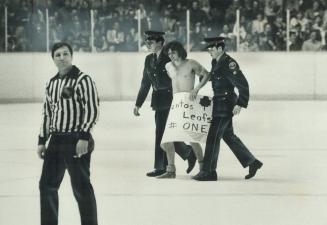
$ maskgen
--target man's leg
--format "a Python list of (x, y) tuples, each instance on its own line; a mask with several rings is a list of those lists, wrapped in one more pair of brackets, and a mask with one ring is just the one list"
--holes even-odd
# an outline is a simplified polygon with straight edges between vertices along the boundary
[(217, 166), (218, 157), (220, 149), (220, 141), (223, 136), (224, 132), (231, 120), (231, 118), (229, 117), (213, 117), (212, 123), (211, 123), (208, 134), (205, 149), (203, 170), (208, 172), (216, 170)]
[(175, 151), (184, 161), (188, 159), (193, 152), (192, 147), (193, 146), (188, 145), (183, 142), (174, 142)]
[(175, 150), (174, 145), (172, 142), (169, 142), (161, 144), (162, 147), (166, 153), (168, 162), (168, 164), (166, 168), (166, 172), (163, 174), (159, 176), (156, 177), (159, 178), (175, 178), (176, 176), (175, 158)]
[(237, 158), (244, 168), (248, 166), (255, 161), (255, 158), (245, 145), (242, 142), (234, 133), (233, 129), (233, 125), (232, 121), (231, 121), (225, 131), (223, 137), (223, 139), (225, 142), (229, 147)]
[(231, 121), (224, 134), (223, 139), (232, 151), (244, 168), (248, 166), (249, 166), (249, 174), (245, 176), (245, 179), (249, 179), (255, 176), (257, 170), (261, 168), (263, 164), (253, 156), (253, 155), (237, 136), (234, 134), (232, 121)]
[(60, 141), (58, 137), (52, 137), (49, 144), (48, 148), (45, 153), (41, 177), (39, 183), (40, 196), (41, 212), (41, 225), (58, 225), (58, 204), (59, 206), (58, 197), (58, 190), (64, 176), (65, 170), (64, 157), (62, 153), (59, 148)]
[(193, 179), (200, 181), (213, 181), (217, 180), (217, 175), (216, 170), (218, 158), (220, 147), (220, 140), (222, 137), (224, 132), (231, 120), (231, 118), (229, 117), (213, 117), (209, 130), (206, 143), (205, 153), (203, 161), (203, 169), (198, 174), (193, 177)]
[(76, 148), (77, 138), (71, 135), (67, 140), (66, 150), (65, 159), (70, 177), (71, 183), (73, 190), (74, 195), (78, 203), (82, 225), (97, 225), (97, 209), (95, 196), (94, 191), (92, 185), (90, 181), (90, 169), (91, 151), (79, 158), (74, 158), (74, 155), (76, 155)]
[(199, 170), (201, 171), (203, 167), (203, 153), (201, 145), (198, 143), (190, 143), (193, 149), (193, 151), (196, 157), (199, 164)]
[(167, 163), (167, 159), (166, 154), (162, 148), (160, 146), (161, 142), (164, 132), (167, 120), (169, 113), (169, 109), (165, 110), (159, 110), (155, 112), (156, 135), (155, 140), (155, 159), (154, 166), (155, 170), (162, 170), (162, 171), (166, 170)]

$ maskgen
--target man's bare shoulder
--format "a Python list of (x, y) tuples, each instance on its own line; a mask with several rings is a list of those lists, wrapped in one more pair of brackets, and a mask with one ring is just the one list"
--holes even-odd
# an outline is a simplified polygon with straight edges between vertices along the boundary
[(188, 64), (193, 65), (198, 65), (199, 63), (199, 62), (193, 59), (187, 59), (188, 63)]
[(173, 67), (173, 63), (170, 61), (171, 62), (166, 63), (165, 68), (168, 69), (172, 67)]
[(189, 67), (195, 68), (199, 67), (200, 63), (197, 61), (193, 59), (188, 59), (187, 63)]

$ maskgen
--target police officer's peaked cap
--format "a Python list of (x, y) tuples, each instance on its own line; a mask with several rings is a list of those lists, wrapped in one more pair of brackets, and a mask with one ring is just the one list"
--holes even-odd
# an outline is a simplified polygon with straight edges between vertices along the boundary
[(210, 37), (204, 38), (204, 40), (207, 44), (208, 45), (204, 48), (207, 49), (214, 46), (218, 46), (220, 44), (224, 43), (225, 38), (223, 37), (217, 36), (219, 37)]
[(146, 31), (144, 32), (145, 40), (150, 40), (157, 39), (164, 36), (162, 35), (165, 35), (165, 32), (157, 31), (147, 30), (149, 31)]

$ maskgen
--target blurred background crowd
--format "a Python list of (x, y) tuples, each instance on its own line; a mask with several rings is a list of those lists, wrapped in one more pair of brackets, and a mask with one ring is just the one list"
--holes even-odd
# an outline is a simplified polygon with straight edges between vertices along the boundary
[[(88, 52), (92, 51), (101, 52), (126, 52), (143, 51), (145, 47), (142, 41), (139, 49), (138, 20), (139, 15), (142, 33), (146, 30), (161, 30), (166, 32), (165, 41), (177, 40), (186, 45), (187, 41), (187, 20), (186, 11), (189, 10), (190, 14), (189, 21), (190, 29), (189, 50), (194, 51), (201, 51), (204, 45), (203, 41), (204, 37), (220, 35), (226, 37), (228, 51), (286, 51), (287, 47), (291, 51), (318, 51), (327, 49), (326, 41), (327, 21), (327, 0), (0, 0), (0, 53), (5, 51), (12, 52), (41, 52), (47, 50), (47, 42), (50, 46), (56, 41), (66, 41), (73, 45), (75, 51)], [(239, 26), (236, 26), (236, 13), (238, 9), (240, 13)], [(287, 21), (289, 24), (289, 38), (287, 39)], [(289, 9), (290, 17), (288, 22), (286, 13)], [(239, 34), (239, 46), (235, 43)], [(6, 37), (5, 30), (7, 30), (7, 46), (5, 41)]]

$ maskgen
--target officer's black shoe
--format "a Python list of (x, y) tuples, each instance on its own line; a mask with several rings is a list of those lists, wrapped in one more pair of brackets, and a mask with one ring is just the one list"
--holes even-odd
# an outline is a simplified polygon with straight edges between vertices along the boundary
[(195, 155), (193, 151), (193, 149), (190, 153), (190, 154), (187, 160), (188, 160), (188, 167), (186, 171), (188, 175), (191, 171), (192, 171), (195, 166), (196, 162), (196, 160), (197, 160)]
[(155, 171), (148, 172), (146, 175), (150, 177), (154, 177), (159, 176), (165, 173), (167, 171), (163, 170), (153, 170)]
[(206, 172), (208, 171), (200, 171), (198, 174), (191, 178), (198, 181), (217, 181), (218, 179), (217, 180), (217, 175), (216, 171)]
[(249, 174), (245, 176), (245, 179), (249, 179), (255, 176), (256, 173), (258, 169), (260, 169), (262, 167), (263, 163), (258, 160), (255, 160), (254, 162), (249, 165)]

